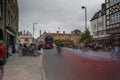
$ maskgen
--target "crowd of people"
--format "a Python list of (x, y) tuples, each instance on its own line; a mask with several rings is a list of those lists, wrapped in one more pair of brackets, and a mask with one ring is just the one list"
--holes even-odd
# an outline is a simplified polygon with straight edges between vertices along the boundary
[[(19, 54), (19, 56), (38, 56), (43, 53), (43, 49), (42, 42), (41, 42), (37, 44), (32, 44), (28, 45), (26, 44), (18, 44), (20, 45), (17, 44), (13, 46), (11, 45), (9, 46), (8, 51), (9, 56), (11, 56), (15, 53)], [(7, 49), (6, 48), (3, 40), (0, 40), (0, 80), (2, 80), (4, 75), (4, 66), (7, 60), (6, 59), (6, 51)]]
[(15, 47), (11, 46), (9, 46), (8, 52), (10, 56), (15, 53), (18, 53), (20, 57), (21, 56), (36, 56), (40, 54), (41, 53), (37, 51), (41, 51), (40, 50), (42, 47), (42, 42), (38, 43), (40, 44), (28, 44), (30, 45), (26, 44), (18, 44), (20, 45), (16, 44)]

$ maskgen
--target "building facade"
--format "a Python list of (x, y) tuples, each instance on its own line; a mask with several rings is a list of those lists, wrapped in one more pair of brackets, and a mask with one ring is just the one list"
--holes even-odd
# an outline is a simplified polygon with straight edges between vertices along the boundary
[(5, 0), (0, 0), (0, 40), (5, 40), (5, 34), (4, 36), (5, 32), (5, 10), (4, 12), (5, 6)]
[(33, 44), (33, 38), (32, 34), (28, 31), (25, 32), (25, 29), (24, 32), (20, 31), (19, 34), (20, 34), (19, 39), (19, 44), (24, 44), (28, 45)]
[(90, 21), (91, 23), (91, 28), (93, 35), (93, 39), (98, 41), (102, 43), (100, 44), (103, 44), (107, 46), (109, 46), (109, 42), (107, 41), (110, 37), (106, 32), (106, 9), (105, 4), (102, 4), (101, 6), (101, 10), (100, 10), (94, 14), (94, 15)]
[[(0, 0), (0, 37), (1, 35), (0, 39), (5, 41), (7, 52), (8, 50), (8, 48), (11, 44), (14, 48), (16, 40), (16, 35), (18, 32), (18, 24), (19, 20), (18, 22), (19, 18), (19, 13), (18, 4), (17, 0)], [(7, 54), (8, 56), (8, 51)]]
[(29, 45), (33, 43), (33, 37), (32, 36), (22, 35), (18, 38), (20, 38), (20, 44), (24, 44)]
[(41, 40), (41, 37), (47, 35), (51, 35), (55, 41), (55, 39), (66, 40), (73, 40), (74, 43), (79, 43), (79, 39), (81, 38), (81, 33), (80, 35), (72, 33), (71, 34), (67, 33), (66, 34), (64, 30), (63, 33), (58, 33), (60, 32), (54, 33), (44, 33), (39, 37), (38, 38), (38, 42), (42, 41)]
[(111, 42), (110, 44), (114, 46), (120, 46), (120, 0), (105, 0), (106, 6), (106, 23), (107, 33), (110, 34), (110, 38)]

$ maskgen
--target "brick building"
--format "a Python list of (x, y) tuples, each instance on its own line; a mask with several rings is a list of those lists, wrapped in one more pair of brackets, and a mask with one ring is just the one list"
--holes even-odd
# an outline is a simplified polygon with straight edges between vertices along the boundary
[(57, 33), (43, 33), (40, 38), (39, 36), (38, 38), (38, 42), (39, 40), (40, 42), (42, 36), (47, 35), (51, 35), (55, 41), (55, 39), (66, 40), (73, 40), (74, 43), (78, 43), (78, 41), (81, 37), (81, 33), (80, 35), (72, 33), (71, 34), (67, 33), (66, 34), (64, 30), (63, 33), (59, 33), (57, 30)]

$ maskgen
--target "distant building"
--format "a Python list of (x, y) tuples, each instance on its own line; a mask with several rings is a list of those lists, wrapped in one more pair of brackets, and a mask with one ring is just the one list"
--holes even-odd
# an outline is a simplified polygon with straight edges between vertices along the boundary
[(27, 36), (32, 36), (32, 35), (28, 30), (26, 33)]
[(19, 39), (20, 39), (19, 43), (22, 44), (27, 44), (28, 45), (33, 43), (33, 39), (32, 35), (28, 30), (26, 33), (24, 29), (23, 34), (21, 30), (19, 33), (20, 33)]
[(100, 10), (94, 14), (94, 15), (90, 21), (91, 23), (91, 28), (93, 35), (93, 39), (96, 40), (103, 42), (102, 43), (107, 45), (108, 44), (109, 45), (108, 41), (107, 41), (109, 37), (109, 36), (106, 32), (106, 10), (105, 12), (106, 9), (105, 4), (102, 4), (101, 6), (101, 10)]
[(120, 0), (105, 0), (106, 6), (106, 23), (107, 33), (111, 35), (110, 37), (111, 37), (110, 41), (111, 39), (111, 43), (110, 44), (114, 46), (120, 46)]
[(33, 37), (32, 36), (22, 35), (20, 37), (20, 44), (27, 44), (28, 45), (33, 43)]
[(63, 33), (59, 33), (57, 30), (57, 33), (46, 33), (48, 32), (43, 33), (39, 38), (38, 36), (38, 42), (41, 41), (41, 37), (45, 35), (51, 35), (55, 41), (55, 39), (66, 40), (73, 40), (75, 42), (73, 43), (78, 43), (78, 41), (81, 37), (81, 34), (79, 35), (71, 33), (72, 34), (67, 33), (66, 34), (64, 30)]

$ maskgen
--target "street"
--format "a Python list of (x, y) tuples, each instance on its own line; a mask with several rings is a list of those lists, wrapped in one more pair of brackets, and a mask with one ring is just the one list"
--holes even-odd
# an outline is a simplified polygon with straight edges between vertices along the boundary
[(47, 78), (49, 80), (120, 80), (120, 63), (118, 62), (112, 61), (114, 62), (110, 61), (100, 61), (99, 59), (97, 60), (91, 58), (83, 57), (79, 56), (72, 52), (68, 50), (64, 49), (62, 51), (62, 55), (58, 55), (55, 48), (51, 49), (45, 49), (44, 51), (43, 64)]

